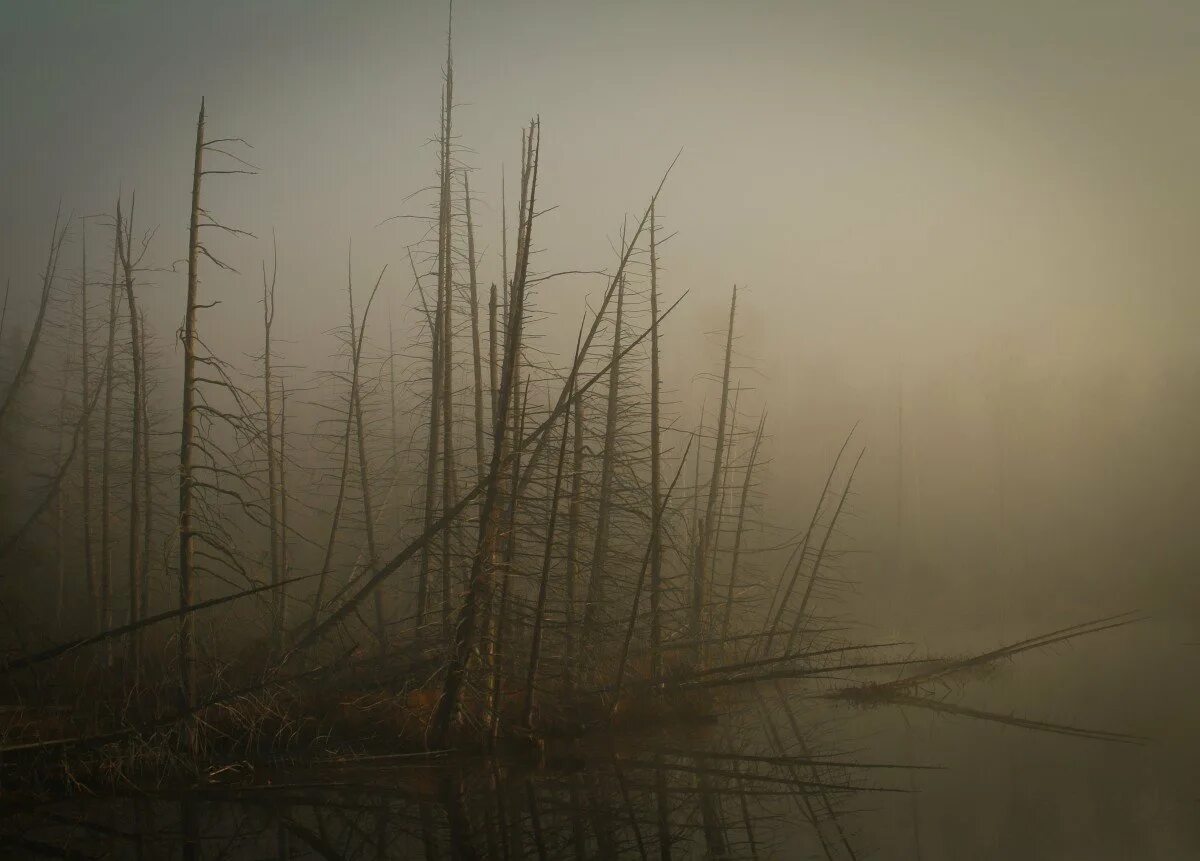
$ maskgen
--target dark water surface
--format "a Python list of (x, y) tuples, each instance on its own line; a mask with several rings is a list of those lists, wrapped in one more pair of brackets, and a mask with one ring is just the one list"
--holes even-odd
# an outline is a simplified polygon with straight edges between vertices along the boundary
[[(1168, 628), (1148, 626), (1136, 634), (1141, 649), (1135, 662), (1127, 633), (1098, 636), (1086, 643), (1035, 655), (941, 692), (947, 705), (1147, 735), (1144, 745), (1077, 738), (922, 708), (888, 705), (864, 708), (821, 700), (812, 686), (757, 683), (724, 702), (716, 719), (580, 742), (549, 743), (544, 749), (489, 757), (385, 755), (259, 768), (236, 764), (212, 773), (201, 787), (131, 787), (114, 797), (81, 796), (37, 804), (7, 805), (0, 823), (5, 857), (237, 859), (294, 858), (353, 859), (474, 857), (483, 858), (644, 858), (1183, 859), (1200, 857), (1200, 789), (1194, 738), (1179, 713), (1196, 705), (1190, 685), (1196, 666)], [(1145, 658), (1157, 642), (1163, 659)]]

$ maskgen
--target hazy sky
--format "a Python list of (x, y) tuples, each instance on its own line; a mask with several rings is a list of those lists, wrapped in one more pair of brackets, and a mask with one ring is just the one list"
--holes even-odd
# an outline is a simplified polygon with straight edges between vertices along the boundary
[[(665, 226), (680, 233), (667, 253), (673, 287), (693, 290), (692, 314), (721, 301), (733, 281), (749, 284), (770, 336), (801, 326), (805, 342), (839, 349), (853, 331), (928, 348), (923, 330), (935, 325), (939, 340), (965, 341), (1008, 325), (1039, 329), (1064, 325), (1090, 339), (1134, 326), (1154, 338), (1181, 330), (1181, 307), (1193, 309), (1200, 174), (1192, 168), (1200, 138), (1196, 98), (1200, 9), (1180, 2), (648, 3), (460, 2), (456, 6), (457, 125), (482, 198), (497, 204), (501, 162), (516, 170), (520, 124), (536, 111), (544, 122), (543, 200), (561, 208), (539, 225), (547, 261), (577, 269), (603, 265), (623, 214), (638, 208), (677, 149), (685, 151), (661, 207)], [(262, 177), (210, 183), (213, 211), (262, 235), (278, 230), (286, 288), (317, 303), (341, 281), (345, 244), (352, 233), (367, 265), (404, 262), (396, 248), (414, 237), (411, 223), (376, 228), (385, 217), (417, 209), (403, 198), (430, 181), (443, 52), (444, 2), (326, 4), (267, 0), (254, 3), (2, 3), (0, 15), (0, 95), (6, 127), (0, 156), (2, 259), (20, 287), (29, 284), (56, 201), (84, 212), (109, 208), (118, 188), (137, 189), (143, 224), (160, 226), (153, 253), (161, 264), (183, 255), (192, 125), (200, 97), (207, 96), (212, 133), (246, 137)], [(258, 260), (262, 246), (232, 243), (225, 253), (242, 262)], [(484, 212), (480, 240), (495, 248), (494, 212)]]
[[(458, 0), (455, 4), (456, 129), (473, 177), (484, 280), (497, 278), (501, 164), (515, 190), (521, 125), (540, 113), (543, 132), (541, 204), (558, 207), (537, 222), (542, 271), (610, 267), (623, 216), (640, 211), (666, 165), (683, 151), (662, 199), (664, 293), (692, 293), (668, 328), (665, 374), (693, 413), (704, 390), (695, 370), (715, 366), (715, 342), (695, 335), (721, 326), (731, 284), (747, 285), (739, 326), (745, 378), (770, 405), (774, 466), (767, 480), (780, 520), (806, 507), (847, 427), (862, 419), (861, 439), (870, 446), (851, 530), (861, 550), (862, 620), (976, 646), (982, 630), (1012, 633), (1138, 607), (1191, 626), (1186, 634), (1165, 627), (1120, 654), (1126, 679), (1146, 679), (1134, 662), (1187, 670), (1175, 649), (1196, 637), (1200, 453), (1200, 336), (1200, 4), (1194, 0), (925, 0), (862, 2), (586, 2)], [(404, 248), (421, 234), (417, 222), (386, 218), (426, 212), (414, 193), (433, 182), (446, 16), (445, 2), (0, 2), (0, 277), (12, 277), (16, 311), (29, 315), (56, 202), (83, 214), (110, 211), (118, 190), (137, 191), (138, 225), (158, 228), (149, 257), (160, 268), (185, 255), (194, 122), (201, 97), (207, 98), (210, 137), (245, 137), (262, 175), (207, 182), (206, 206), (224, 222), (280, 241), (278, 331), (289, 359), (325, 368), (334, 344), (316, 337), (343, 320), (346, 246), (352, 236), (359, 285), (388, 263), (387, 301), (398, 317), (413, 302)], [(204, 295), (224, 302), (205, 317), (215, 345), (239, 356), (254, 351), (258, 334), (258, 266), (269, 241), (216, 239), (213, 248), (245, 274), (238, 278), (205, 269)], [(898, 572), (882, 564), (895, 517), (897, 390), (904, 379), (910, 570)], [(1181, 738), (1197, 708), (1165, 683), (1114, 720)], [(146, 274), (143, 300), (164, 343), (183, 314), (182, 273)], [(570, 331), (597, 279), (569, 278), (542, 286), (539, 306), (566, 312)], [(1090, 709), (1093, 678), (1078, 671), (1074, 703)], [(1038, 678), (1058, 692), (1062, 664), (1050, 662)], [(1120, 679), (1109, 678), (1108, 702), (1127, 701)], [(1186, 742), (1159, 755), (1196, 754), (1191, 729)], [(1194, 786), (1168, 796), (1194, 804)]]
[[(904, 376), (914, 458), (932, 458), (923, 503), (981, 521), (965, 501), (1005, 492), (992, 486), (1004, 471), (991, 402), (1001, 395), (1016, 412), (1007, 454), (1035, 477), (1057, 476), (1054, 493), (1191, 434), (1197, 418), (1173, 406), (1185, 382), (1174, 369), (1196, 367), (1200, 212), (1200, 54), (1200, 6), (1165, 2), (658, 3), (460, 2), (455, 5), (456, 127), (472, 174), (484, 279), (497, 278), (501, 164), (515, 189), (521, 125), (537, 112), (543, 123), (541, 203), (555, 207), (536, 226), (541, 271), (609, 267), (623, 216), (639, 211), (668, 162), (683, 150), (660, 205), (665, 293), (692, 292), (667, 331), (666, 376), (693, 414), (706, 386), (695, 371), (715, 364), (714, 343), (693, 333), (720, 328), (731, 283), (747, 285), (739, 325), (744, 381), (770, 403), (778, 492), (813, 486), (844, 432), (857, 419), (872, 450), (862, 487), (892, 499), (896, 388)], [(404, 248), (422, 233), (418, 222), (389, 216), (424, 213), (428, 197), (409, 198), (433, 180), (446, 12), (444, 2), (328, 4), (266, 0), (254, 3), (2, 3), (0, 17), (0, 114), (6, 119), (0, 160), (0, 274), (13, 277), (15, 307), (28, 313), (55, 204), (87, 214), (111, 210), (118, 189), (137, 190), (138, 224), (157, 228), (149, 261), (162, 268), (184, 256), (195, 113), (206, 96), (210, 136), (245, 137), (261, 176), (209, 179), (205, 204), (219, 218), (265, 240), (214, 239), (212, 247), (245, 275), (204, 271), (204, 295), (224, 302), (206, 318), (214, 345), (236, 356), (256, 349), (259, 271), (272, 228), (279, 235), (281, 307), (277, 329), (289, 359), (325, 368), (334, 345), (318, 335), (343, 320), (346, 247), (352, 236), (359, 284), (389, 263), (384, 295), (397, 318), (414, 302)], [(182, 273), (144, 275), (143, 300), (161, 337), (175, 330), (182, 310)], [(542, 285), (538, 304), (574, 319), (598, 279), (570, 278)], [(1058, 500), (1053, 520), (1071, 517), (1069, 501)], [(877, 521), (892, 516), (879, 501), (868, 507)]]

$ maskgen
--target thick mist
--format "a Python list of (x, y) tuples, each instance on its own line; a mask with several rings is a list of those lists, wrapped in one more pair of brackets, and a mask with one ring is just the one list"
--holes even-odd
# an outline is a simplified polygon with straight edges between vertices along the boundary
[[(660, 328), (665, 492), (690, 441), (701, 449), (681, 470), (673, 564), (686, 573), (714, 445), (732, 286), (739, 286), (730, 364), (731, 472), (745, 468), (761, 414), (766, 428), (746, 526), (748, 607), (786, 571), (786, 552), (825, 501), (821, 487), (848, 433), (854, 434), (833, 489), (863, 448), (816, 594), (820, 624), (858, 642), (897, 643), (900, 656), (962, 656), (1132, 610), (1142, 621), (993, 665), (984, 677), (937, 691), (971, 707), (1149, 738), (1137, 747), (1039, 733), (927, 710), (818, 705), (844, 724), (824, 747), (863, 758), (946, 767), (892, 782), (911, 793), (855, 799), (857, 848), (881, 858), (1184, 858), (1200, 851), (1195, 815), (1198, 625), (1200, 376), (1200, 253), (1192, 235), (1200, 221), (1199, 10), (1177, 3), (577, 3), (457, 1), (453, 8), (453, 242), (466, 249), (463, 175), (469, 173), (479, 310), (485, 325), (489, 285), (514, 279), (528, 118), (538, 117), (540, 142), (526, 332), (528, 427), (550, 415), (586, 309), (597, 313), (655, 188), (678, 155), (655, 206), (655, 275), (663, 309), (687, 293)], [(421, 529), (436, 278), (447, 12), (446, 3), (0, 3), (0, 277), (11, 283), (0, 341), (0, 391), (7, 391), (36, 318), (56, 207), (65, 226), (52, 311), (23, 397), (20, 427), (0, 427), (0, 521), (5, 539), (25, 524), (68, 446), (61, 417), (81, 405), (61, 394), (79, 338), (70, 292), (80, 277), (85, 223), (96, 373), (100, 373), (117, 198), (133, 221), (131, 249), (145, 328), (153, 457), (152, 562), (170, 572), (179, 412), (193, 150), (201, 97), (211, 138), (228, 138), (254, 173), (206, 176), (203, 209), (244, 234), (210, 233), (205, 240), (228, 270), (201, 259), (203, 343), (261, 391), (263, 283), (276, 267), (273, 363), (287, 391), (290, 481), (311, 503), (291, 510), (295, 574), (319, 573), (343, 455), (354, 460), (349, 383), (348, 275), (359, 316), (379, 279), (363, 341), (364, 447), (373, 450), (374, 485), (349, 483), (338, 565), (373, 571)], [(636, 582), (647, 529), (649, 340), (629, 355), (614, 531), (620, 584)], [(53, 627), (21, 618), (28, 608), (54, 615), (56, 549), (79, 544), (54, 532), (53, 506), (1, 568), (8, 658), (58, 642)], [(600, 328), (596, 353), (649, 332), (649, 228), (628, 263), (629, 318)], [(453, 393), (463, 491), (492, 452), (475, 449), (471, 359), (458, 359)], [(524, 553), (536, 573), (560, 441), (570, 488), (570, 437), (550, 426)], [(607, 376), (586, 396), (588, 457), (600, 458)], [(252, 521), (239, 521), (224, 540), (266, 566)], [(363, 495), (386, 512), (369, 561)], [(164, 576), (152, 589), (150, 611), (173, 609), (176, 585)], [(219, 644), (231, 653), (266, 649), (259, 629)], [(65, 610), (74, 637), (92, 622), (79, 597)], [(407, 584), (385, 593), (396, 614), (416, 599)], [(465, 310), (466, 252), (457, 250), (453, 278)], [(732, 529), (740, 471), (719, 501)], [(221, 443), (243, 454), (258, 444), (235, 428)], [(148, 634), (151, 652), (177, 648), (168, 630)], [(517, 580), (522, 602), (536, 606), (536, 580)], [(468, 565), (475, 525), (455, 538)], [(546, 638), (570, 643), (571, 615)], [(128, 461), (127, 421), (113, 439)], [(457, 345), (467, 351), (469, 325), (460, 316)], [(227, 611), (250, 632), (254, 613)], [(127, 621), (120, 597), (109, 622)], [(197, 596), (224, 594), (213, 580)]]

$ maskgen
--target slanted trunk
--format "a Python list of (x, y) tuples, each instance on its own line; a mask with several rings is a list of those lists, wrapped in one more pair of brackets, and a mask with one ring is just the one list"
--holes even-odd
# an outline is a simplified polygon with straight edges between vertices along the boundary
[(753, 480), (753, 473), (762, 438), (766, 418), (765, 413), (760, 420), (749, 455), (740, 496), (726, 600), (725, 610), (721, 632), (722, 640), (728, 641), (732, 617), (732, 612), (736, 591), (746, 511)]
[(15, 402), (17, 397), (27, 379), (39, 343), (56, 273), (59, 253), (67, 232), (67, 225), (59, 229), (61, 212), (57, 212), (52, 232), (46, 266), (43, 274), (41, 294), (38, 311), (20, 363), (7, 389), (4, 399), (0, 403), (0, 424), (9, 409)]
[(542, 632), (556, 526), (564, 465), (570, 428), (570, 412), (563, 416), (563, 432), (550, 502), (550, 511), (534, 616), (534, 623), (531, 641), (529, 670), (526, 682), (526, 696), (522, 724), (532, 729), (537, 675), (541, 654)]
[(825, 558), (829, 544), (846, 501), (849, 496), (857, 469), (864, 453), (865, 448), (859, 455), (851, 469), (837, 506), (831, 518), (814, 562), (808, 585), (802, 598), (788, 641), (786, 653), (791, 655), (802, 628), (806, 611), (820, 574), (822, 564)]
[(464, 171), (464, 188), (467, 234), (468, 267), (474, 383), (474, 407), (477, 477), (483, 477), (486, 464), (484, 439), (483, 385), (477, 270), (469, 181), (469, 175)]
[(536, 122), (530, 127), (530, 142), (526, 159), (526, 170), (531, 176), (528, 194), (529, 203), (525, 210), (529, 223), (524, 233), (524, 242), (519, 248), (516, 274), (514, 278), (512, 311), (505, 347), (505, 357), (497, 412), (494, 423), (493, 450), (480, 522), (478, 542), (473, 557), (467, 592), (459, 613), (440, 700), (430, 723), (428, 742), (432, 748), (444, 747), (458, 709), (468, 661), (475, 644), (477, 617), (490, 580), (491, 570), (484, 553), (493, 543), (495, 525), (492, 514), (497, 502), (501, 470), (506, 455), (509, 403), (514, 387), (514, 372), (519, 351), (524, 312), (523, 302), (538, 169), (538, 143), (534, 137)]
[(662, 546), (661, 542), (662, 520), (659, 504), (661, 485), (660, 365), (658, 315), (657, 258), (655, 211), (652, 203), (650, 217), (650, 256), (651, 370), (650, 426), (651, 488), (650, 501), (652, 517), (649, 548), (650, 556), (650, 607), (651, 679), (657, 685), (661, 680), (663, 671), (661, 649), (662, 639), (661, 596), (662, 566)]
[(329, 535), (326, 545), (314, 600), (310, 623), (315, 630), (323, 603), (327, 581), (343, 509), (348, 478), (351, 446), (351, 434), (355, 415), (353, 398), (348, 398), (342, 437), (342, 461), (339, 476), (338, 491), (332, 516)]
[[(361, 382), (361, 355), (367, 319), (371, 305), (383, 276), (382, 271), (365, 308), (361, 322), (356, 330), (352, 285), (349, 285), (350, 331), (352, 352), (351, 403), (354, 415), (360, 486), (368, 549), (369, 568), (372, 572), (378, 568), (379, 560), (374, 529), (374, 521), (362, 405)], [(373, 596), (377, 641), (382, 652), (386, 646), (386, 625), (382, 594), (378, 589)]]

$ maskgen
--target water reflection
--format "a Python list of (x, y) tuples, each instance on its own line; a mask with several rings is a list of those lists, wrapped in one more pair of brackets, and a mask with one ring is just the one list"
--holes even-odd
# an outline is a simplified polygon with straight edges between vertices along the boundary
[(894, 779), (897, 764), (863, 762), (835, 749), (837, 723), (777, 685), (757, 684), (718, 716), (666, 731), (621, 734), (587, 741), (548, 740), (543, 746), (486, 757), (401, 755), (350, 756), (265, 770), (235, 763), (213, 771), (202, 784), (187, 789), (141, 788), (108, 798), (85, 797), (8, 807), (1, 826), (5, 845), (29, 856), (69, 858), (160, 858), (209, 859), (308, 858), (344, 859), (447, 858), (861, 858), (861, 808), (869, 793), (902, 791), (909, 781)]

